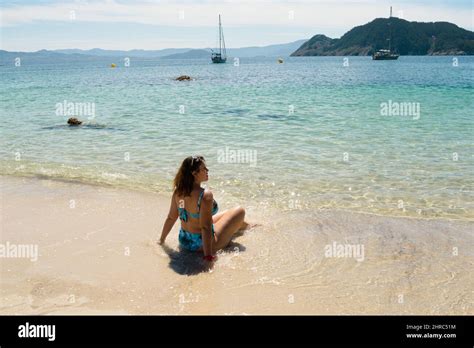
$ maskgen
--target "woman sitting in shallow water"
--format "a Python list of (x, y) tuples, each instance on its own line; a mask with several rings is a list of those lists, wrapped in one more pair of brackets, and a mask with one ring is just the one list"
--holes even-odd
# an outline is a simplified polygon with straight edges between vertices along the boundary
[(227, 246), (236, 232), (249, 226), (244, 220), (246, 210), (239, 206), (217, 214), (218, 206), (210, 190), (201, 188), (201, 183), (208, 180), (208, 170), (203, 156), (190, 156), (183, 161), (174, 180), (174, 190), (167, 219), (164, 223), (159, 244), (163, 244), (174, 224), (179, 217), (181, 221), (181, 227), (179, 233), (179, 241), (180, 247), (191, 251), (204, 251), (204, 259), (211, 261), (215, 258), (214, 253)]

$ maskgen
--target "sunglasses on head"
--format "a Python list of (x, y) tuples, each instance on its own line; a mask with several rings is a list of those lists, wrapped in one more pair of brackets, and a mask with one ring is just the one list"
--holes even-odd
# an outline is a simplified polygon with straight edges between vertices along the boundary
[(203, 160), (204, 158), (201, 156), (192, 156), (191, 165), (192, 167), (195, 161), (197, 163)]

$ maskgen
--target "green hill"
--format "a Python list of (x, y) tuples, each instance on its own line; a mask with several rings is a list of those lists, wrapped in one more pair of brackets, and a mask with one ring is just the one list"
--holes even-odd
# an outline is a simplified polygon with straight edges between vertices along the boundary
[(411, 22), (395, 17), (389, 18), (378, 18), (367, 24), (355, 27), (338, 39), (331, 39), (324, 35), (315, 35), (294, 52), (290, 56), (324, 56), (369, 55), (379, 49), (388, 48), (388, 39), (390, 35), (390, 27), (392, 34), (391, 47), (393, 51), (401, 55), (474, 55), (474, 32), (466, 30), (448, 22)]

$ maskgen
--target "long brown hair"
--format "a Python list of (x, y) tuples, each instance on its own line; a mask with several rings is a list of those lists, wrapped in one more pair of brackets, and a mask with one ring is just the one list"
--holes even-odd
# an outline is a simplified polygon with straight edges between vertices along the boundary
[(205, 160), (203, 156), (190, 156), (184, 159), (176, 175), (173, 183), (174, 189), (178, 196), (189, 196), (193, 190), (194, 180), (193, 172), (198, 171), (201, 163), (203, 163)]

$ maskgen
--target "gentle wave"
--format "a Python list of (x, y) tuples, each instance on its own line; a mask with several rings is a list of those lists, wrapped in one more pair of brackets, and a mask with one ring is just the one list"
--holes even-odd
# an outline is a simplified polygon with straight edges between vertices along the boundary
[[(343, 210), (376, 214), (390, 216), (398, 216), (422, 218), (442, 218), (466, 220), (474, 220), (474, 210), (472, 205), (465, 208), (456, 206), (457, 202), (447, 201), (442, 193), (446, 188), (439, 188), (439, 194), (432, 192), (425, 196), (419, 192), (415, 195), (405, 198), (402, 206), (398, 197), (388, 197), (383, 193), (378, 197), (359, 188), (353, 187), (342, 190), (337, 186), (331, 186), (326, 183), (317, 190), (296, 190), (293, 186), (277, 187), (274, 181), (247, 183), (241, 178), (234, 177), (234, 179), (214, 177), (205, 186), (211, 188), (224, 207), (231, 207), (235, 205), (242, 205), (252, 210), (268, 210), (284, 212), (311, 212), (322, 209)], [(88, 168), (81, 166), (68, 166), (63, 164), (41, 163), (13, 162), (1, 162), (0, 175), (48, 179), (128, 189), (169, 195), (171, 191), (171, 177), (165, 175), (151, 174), (138, 175), (113, 172), (113, 168)], [(459, 192), (458, 197), (465, 196), (467, 200), (474, 193), (466, 187), (466, 191)]]

